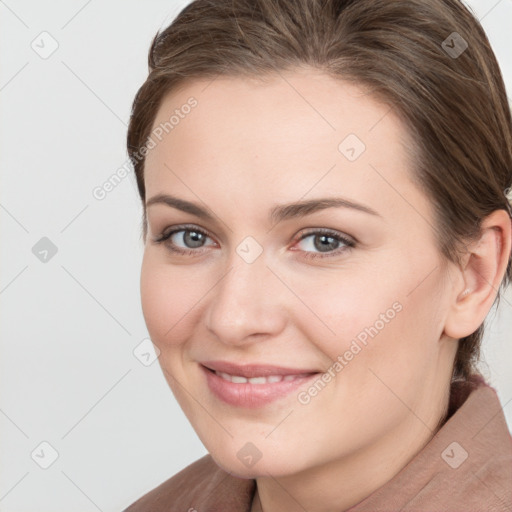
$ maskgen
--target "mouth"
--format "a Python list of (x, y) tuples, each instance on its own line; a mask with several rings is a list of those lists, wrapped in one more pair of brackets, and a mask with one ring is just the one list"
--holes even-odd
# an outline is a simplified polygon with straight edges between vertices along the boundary
[(278, 375), (260, 376), (248, 378), (238, 375), (232, 375), (224, 372), (214, 371), (214, 373), (225, 380), (237, 384), (244, 383), (257, 384), (255, 385), (264, 384), (270, 384), (279, 382), (284, 381), (286, 382), (295, 380), (302, 377), (309, 376), (311, 374), (288, 375)]
[(242, 377), (247, 379), (257, 377), (282, 376), (282, 377), (304, 375), (319, 373), (319, 370), (314, 369), (294, 368), (285, 367), (267, 364), (247, 364), (241, 365), (226, 361), (208, 361), (200, 363), (205, 367), (213, 371), (226, 374), (230, 376)]
[(218, 361), (202, 363), (200, 367), (205, 375), (208, 388), (213, 395), (225, 403), (238, 407), (254, 408), (261, 407), (288, 395), (299, 386), (306, 384), (321, 373), (314, 370), (295, 369), (269, 365), (236, 365), (232, 363)]

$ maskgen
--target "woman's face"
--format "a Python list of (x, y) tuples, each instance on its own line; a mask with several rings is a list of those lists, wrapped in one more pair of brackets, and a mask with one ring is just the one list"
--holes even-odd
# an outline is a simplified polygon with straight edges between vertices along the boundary
[[(409, 144), (408, 133), (390, 108), (373, 100), (362, 88), (313, 72), (293, 71), (264, 84), (251, 79), (229, 78), (193, 82), (165, 98), (154, 123), (151, 148), (146, 158), (145, 177), (148, 228), (141, 274), (142, 307), (149, 334), (160, 351), (159, 361), (172, 391), (208, 451), (221, 466), (238, 476), (285, 475), (361, 453), (395, 435), (404, 435), (404, 451), (407, 447), (406, 433), (433, 430), (441, 414), (456, 346), (442, 334), (451, 287), (435, 245), (432, 205), (410, 180), (405, 145)], [(239, 377), (230, 382), (211, 370), (215, 369)], [(155, 241), (175, 230), (166, 241)]]

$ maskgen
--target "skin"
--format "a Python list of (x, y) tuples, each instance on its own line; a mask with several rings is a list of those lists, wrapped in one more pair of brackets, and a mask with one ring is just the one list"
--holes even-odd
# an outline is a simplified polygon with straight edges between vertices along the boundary
[[(258, 493), (251, 510), (292, 511), (320, 512), (350, 508), (390, 479), (431, 439), (447, 410), (452, 369), (459, 338), (475, 331), (491, 308), (510, 253), (511, 223), (505, 211), (496, 211), (486, 219), (481, 241), (469, 247), (462, 267), (444, 262), (435, 247), (432, 204), (410, 179), (411, 166), (403, 146), (410, 143), (406, 129), (390, 107), (373, 100), (364, 89), (311, 70), (297, 69), (262, 83), (255, 79), (219, 77), (213, 81), (194, 81), (165, 97), (153, 126), (164, 122), (193, 95), (199, 104), (147, 154), (145, 170), (146, 200), (164, 192), (209, 208), (216, 221), (206, 220), (160, 203), (147, 207), (148, 227), (141, 273), (141, 301), (149, 334), (161, 353), (158, 359), (172, 391), (197, 434), (218, 465), (241, 478), (256, 478)], [(326, 372), (359, 334), (397, 302), (402, 308), (308, 404), (299, 403), (296, 392), (258, 409), (238, 408), (221, 402), (209, 391), (198, 361), (227, 360), (239, 363), (264, 363)], [(378, 211), (378, 216), (347, 208), (331, 208), (274, 224), (266, 217), (273, 205), (334, 196), (346, 198)], [(358, 241), (353, 248), (334, 242), (326, 258), (307, 259), (307, 254), (327, 254), (314, 247), (315, 233), (300, 241), (299, 234), (305, 229), (326, 228)], [(180, 231), (166, 244), (153, 241), (164, 232), (185, 222), (206, 231), (203, 246), (195, 249)], [(337, 148), (351, 132), (364, 142), (366, 150), (352, 163)], [(264, 252), (249, 264), (235, 250), (248, 235), (256, 239)], [(249, 441), (263, 454), (251, 468), (241, 463), (236, 453)], [(169, 249), (172, 244), (198, 252), (192, 255), (177, 255)]]

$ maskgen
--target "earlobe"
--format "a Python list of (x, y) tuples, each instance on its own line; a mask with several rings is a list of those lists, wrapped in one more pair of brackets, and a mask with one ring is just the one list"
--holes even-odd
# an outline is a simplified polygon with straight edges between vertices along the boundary
[(468, 336), (477, 330), (483, 322), (494, 302), (508, 265), (511, 247), (511, 218), (505, 210), (497, 210), (488, 216), (482, 224), (482, 237), (477, 241), (467, 247), (469, 256), (465, 261), (464, 268), (461, 268), (463, 283), (462, 291), (454, 289), (453, 300), (446, 321), (444, 332), (449, 336), (458, 339)]

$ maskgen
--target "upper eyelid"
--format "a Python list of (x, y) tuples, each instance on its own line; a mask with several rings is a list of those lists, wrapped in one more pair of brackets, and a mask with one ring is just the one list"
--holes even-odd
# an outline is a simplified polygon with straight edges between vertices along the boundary
[(212, 239), (214, 239), (207, 230), (193, 225), (186, 225), (184, 226), (179, 226), (171, 228), (167, 230), (162, 231), (162, 236), (167, 235), (174, 234), (181, 231), (197, 231), (207, 236)]

